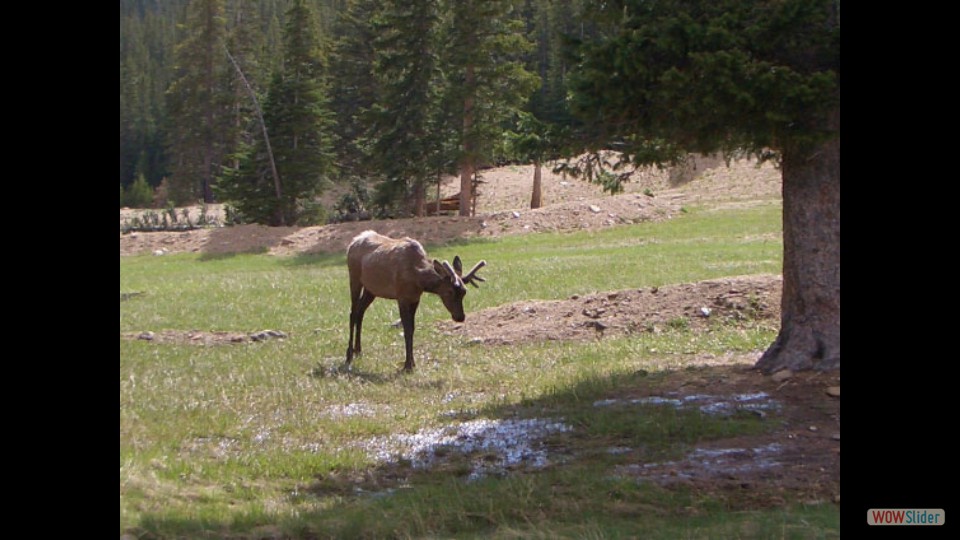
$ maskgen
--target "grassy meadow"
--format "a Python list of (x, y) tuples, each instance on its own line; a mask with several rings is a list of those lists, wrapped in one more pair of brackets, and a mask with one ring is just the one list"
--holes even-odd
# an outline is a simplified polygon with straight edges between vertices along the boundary
[[(693, 489), (666, 488), (613, 474), (624, 458), (608, 451), (610, 447), (639, 447), (650, 460), (677, 459), (699, 442), (769, 429), (771, 422), (742, 416), (717, 417), (656, 406), (626, 409), (590, 406), (637, 383), (654, 384), (672, 370), (684, 368), (692, 354), (762, 351), (776, 335), (769, 324), (722, 326), (700, 335), (678, 327), (661, 333), (580, 343), (557, 342), (489, 347), (439, 333), (433, 323), (449, 318), (437, 297), (425, 295), (417, 317), (415, 373), (402, 375), (403, 343), (395, 301), (377, 300), (366, 313), (363, 356), (355, 360), (353, 373), (338, 372), (347, 344), (349, 301), (344, 255), (279, 258), (262, 253), (219, 256), (182, 254), (120, 258), (120, 333), (167, 330), (249, 332), (273, 328), (287, 333), (286, 339), (211, 346), (120, 339), (120, 531), (141, 538), (413, 538), (598, 538), (831, 537), (839, 534), (838, 508), (791, 501), (785, 506), (759, 508)], [(750, 208), (722, 210), (694, 209), (673, 220), (576, 233), (524, 235), (426, 248), (435, 259), (460, 255), (468, 267), (481, 258), (489, 262), (481, 274), (489, 280), (465, 297), (468, 325), (472, 311), (521, 300), (566, 298), (574, 294), (682, 283), (727, 276), (781, 271), (780, 203), (768, 203)], [(435, 469), (377, 462), (367, 442), (469, 419), (561, 419), (571, 429), (549, 435), (545, 442), (561, 456), (542, 469), (467, 479), (468, 464), (452, 459)]]

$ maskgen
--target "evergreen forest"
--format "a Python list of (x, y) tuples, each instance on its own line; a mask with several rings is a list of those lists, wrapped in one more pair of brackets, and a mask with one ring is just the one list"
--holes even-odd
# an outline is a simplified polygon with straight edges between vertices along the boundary
[[(343, 187), (340, 211), (370, 211), (382, 216), (423, 215), (430, 190), (442, 176), (459, 176), (462, 196), (469, 197), (478, 169), (510, 161), (537, 162), (556, 157), (575, 123), (568, 107), (569, 42), (596, 31), (581, 13), (586, 2), (572, 0), (120, 0), (120, 206), (161, 207), (229, 201), (235, 220), (279, 225), (314, 224), (327, 212), (317, 207), (318, 196), (335, 184)], [(469, 198), (464, 198), (460, 213), (468, 213)]]

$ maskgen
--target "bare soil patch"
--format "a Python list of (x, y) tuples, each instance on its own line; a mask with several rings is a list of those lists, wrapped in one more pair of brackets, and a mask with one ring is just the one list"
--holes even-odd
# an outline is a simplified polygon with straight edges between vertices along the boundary
[[(615, 196), (605, 195), (599, 185), (554, 174), (548, 166), (543, 169), (543, 208), (529, 210), (529, 200), (533, 174), (533, 166), (507, 166), (483, 171), (476, 217), (447, 216), (383, 221), (365, 221), (313, 227), (270, 227), (250, 225), (172, 232), (140, 232), (120, 235), (120, 255), (155, 254), (190, 252), (214, 255), (251, 252), (265, 252), (282, 256), (321, 253), (341, 253), (355, 235), (370, 228), (391, 236), (410, 236), (428, 245), (444, 244), (457, 239), (550, 231), (593, 229), (651, 220), (667, 219), (676, 215), (685, 204), (739, 205), (780, 198), (780, 174), (770, 163), (760, 166), (749, 160), (733, 162), (730, 167), (715, 158), (700, 158), (687, 167), (673, 170), (640, 170), (625, 187), (625, 193)], [(445, 196), (459, 191), (456, 182), (450, 181), (440, 191)], [(120, 212), (121, 223), (142, 211), (123, 208)], [(205, 212), (222, 219), (222, 205), (210, 205)], [(199, 216), (199, 207), (188, 209), (192, 216)]]
[(161, 254), (183, 252), (197, 252), (207, 254), (263, 252), (284, 256), (343, 252), (353, 237), (369, 228), (393, 237), (409, 236), (429, 245), (445, 244), (455, 240), (474, 237), (489, 237), (536, 232), (590, 229), (669, 218), (680, 211), (679, 196), (656, 198), (636, 194), (566, 203), (534, 210), (514, 210), (473, 217), (445, 216), (391, 220), (360, 221), (313, 227), (268, 227), (260, 225), (245, 225), (177, 232), (139, 232), (120, 236), (120, 256), (147, 253)]
[(184, 344), (206, 346), (234, 344), (265, 341), (273, 339), (281, 339), (287, 336), (283, 331), (267, 330), (247, 333), (223, 331), (205, 331), (193, 330), (189, 331), (173, 330), (164, 330), (156, 332), (150, 331), (121, 333), (120, 339), (140, 340), (159, 343), (176, 344)]
[(443, 333), (462, 337), (472, 343), (495, 344), (509, 344), (534, 341), (569, 340), (589, 340), (615, 336), (652, 332), (657, 333), (672, 328), (701, 331), (718, 322), (730, 322), (748, 324), (767, 324), (775, 328), (779, 324), (782, 278), (775, 275), (752, 275), (653, 288), (624, 290), (586, 295), (576, 295), (568, 299), (552, 301), (521, 301), (471, 313), (463, 324), (444, 321), (437, 323)]

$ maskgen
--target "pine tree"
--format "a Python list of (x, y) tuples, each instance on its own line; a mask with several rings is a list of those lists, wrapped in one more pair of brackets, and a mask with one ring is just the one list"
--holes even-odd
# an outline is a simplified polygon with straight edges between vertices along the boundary
[[(260, 132), (256, 125), (255, 105), (250, 95), (250, 90), (258, 97), (262, 95), (262, 89), (269, 78), (262, 65), (263, 60), (260, 56), (264, 48), (265, 39), (260, 27), (260, 14), (257, 0), (235, 0), (228, 11), (228, 32), (223, 53), (236, 62), (236, 67), (230, 66), (223, 73), (224, 80), (221, 86), (232, 94), (230, 101), (230, 119), (226, 124), (229, 130), (223, 134), (226, 146), (224, 166), (236, 169), (239, 165), (239, 155), (237, 151), (242, 145), (249, 146)], [(241, 69), (250, 88), (248, 89), (237, 72), (237, 68)]]
[(437, 0), (392, 0), (386, 3), (376, 22), (377, 37), (375, 43), (377, 101), (366, 116), (369, 160), (382, 179), (377, 188), (376, 203), (384, 209), (400, 204), (401, 210), (423, 215), (426, 187), (433, 177), (434, 156), (439, 147), (431, 121), (438, 103), (436, 88), (438, 62), (436, 32), (439, 16)]
[(541, 121), (533, 113), (520, 111), (513, 130), (505, 133), (511, 157), (527, 162), (532, 162), (534, 166), (534, 173), (530, 209), (540, 208), (542, 204), (542, 166), (547, 160), (558, 159), (562, 156), (561, 149), (567, 137), (567, 130), (562, 126)]
[(176, 21), (186, 2), (182, 0), (146, 4), (132, 0), (122, 0), (120, 4), (120, 144), (119, 162), (120, 183), (128, 187), (142, 172), (150, 184), (156, 186), (168, 172), (167, 133), (168, 117), (165, 100), (165, 93), (171, 79), (171, 54), (176, 41)]
[(225, 152), (224, 134), (230, 132), (230, 98), (233, 94), (222, 87), (227, 66), (223, 51), (223, 44), (226, 33), (224, 13), (224, 0), (194, 0), (189, 4), (186, 28), (188, 33), (178, 46), (176, 51), (178, 76), (169, 89), (169, 107), (173, 122), (171, 149), (174, 156), (172, 193), (179, 201), (197, 192), (207, 204), (214, 201), (213, 189)]
[(350, 0), (340, 15), (335, 31), (337, 37), (331, 60), (331, 78), (337, 88), (331, 99), (331, 108), (336, 118), (336, 154), (341, 176), (350, 182), (354, 182), (368, 175), (370, 167), (366, 162), (363, 137), (365, 129), (362, 115), (374, 105), (376, 98), (376, 87), (374, 72), (375, 53), (374, 44), (376, 38), (374, 20), (379, 11), (380, 0)]
[(222, 192), (248, 220), (276, 226), (309, 222), (308, 209), (334, 171), (332, 131), (333, 119), (329, 109), (324, 71), (324, 51), (312, 10), (306, 0), (294, 0), (285, 15), (283, 70), (274, 75), (263, 108), (264, 117), (279, 176), (280, 183), (274, 181), (266, 151), (266, 143), (262, 137), (241, 151), (240, 166), (226, 175)]
[(464, 0), (451, 2), (451, 24), (447, 49), (450, 53), (445, 66), (450, 82), (450, 91), (461, 106), (458, 125), (461, 129), (459, 139), (461, 149), (459, 163), (461, 184), (460, 215), (470, 215), (473, 201), (473, 183), (477, 167), (491, 154), (493, 144), (499, 141), (504, 121), (511, 118), (538, 84), (538, 78), (523, 67), (520, 57), (532, 47), (523, 34), (523, 22), (516, 18), (513, 1), (505, 0)]
[(616, 143), (636, 163), (663, 162), (685, 151), (704, 153), (744, 153), (778, 160), (783, 176), (783, 290), (780, 334), (757, 363), (763, 371), (840, 368), (840, 3), (833, 0), (763, 0), (749, 3), (735, 0), (648, 0), (595, 3), (596, 12), (608, 18), (604, 35), (581, 43), (579, 69), (574, 86), (574, 105), (597, 136), (593, 144)]
[(152, 206), (154, 195), (154, 190), (148, 183), (144, 175), (140, 174), (135, 182), (133, 182), (123, 194), (123, 205), (135, 208), (147, 208)]

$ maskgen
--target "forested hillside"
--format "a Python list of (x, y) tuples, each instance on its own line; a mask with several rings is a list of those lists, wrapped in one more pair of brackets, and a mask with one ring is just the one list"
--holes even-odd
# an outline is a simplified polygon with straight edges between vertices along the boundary
[(467, 213), (475, 170), (501, 160), (538, 161), (548, 155), (572, 120), (566, 105), (568, 63), (564, 58), (563, 40), (592, 31), (580, 18), (581, 0), (120, 0), (120, 161), (121, 207), (232, 201), (243, 219), (272, 224), (310, 223), (324, 213), (312, 201), (333, 183), (354, 187), (346, 203), (388, 215), (422, 214), (430, 189), (441, 175), (458, 174), (464, 198), (460, 212)]

